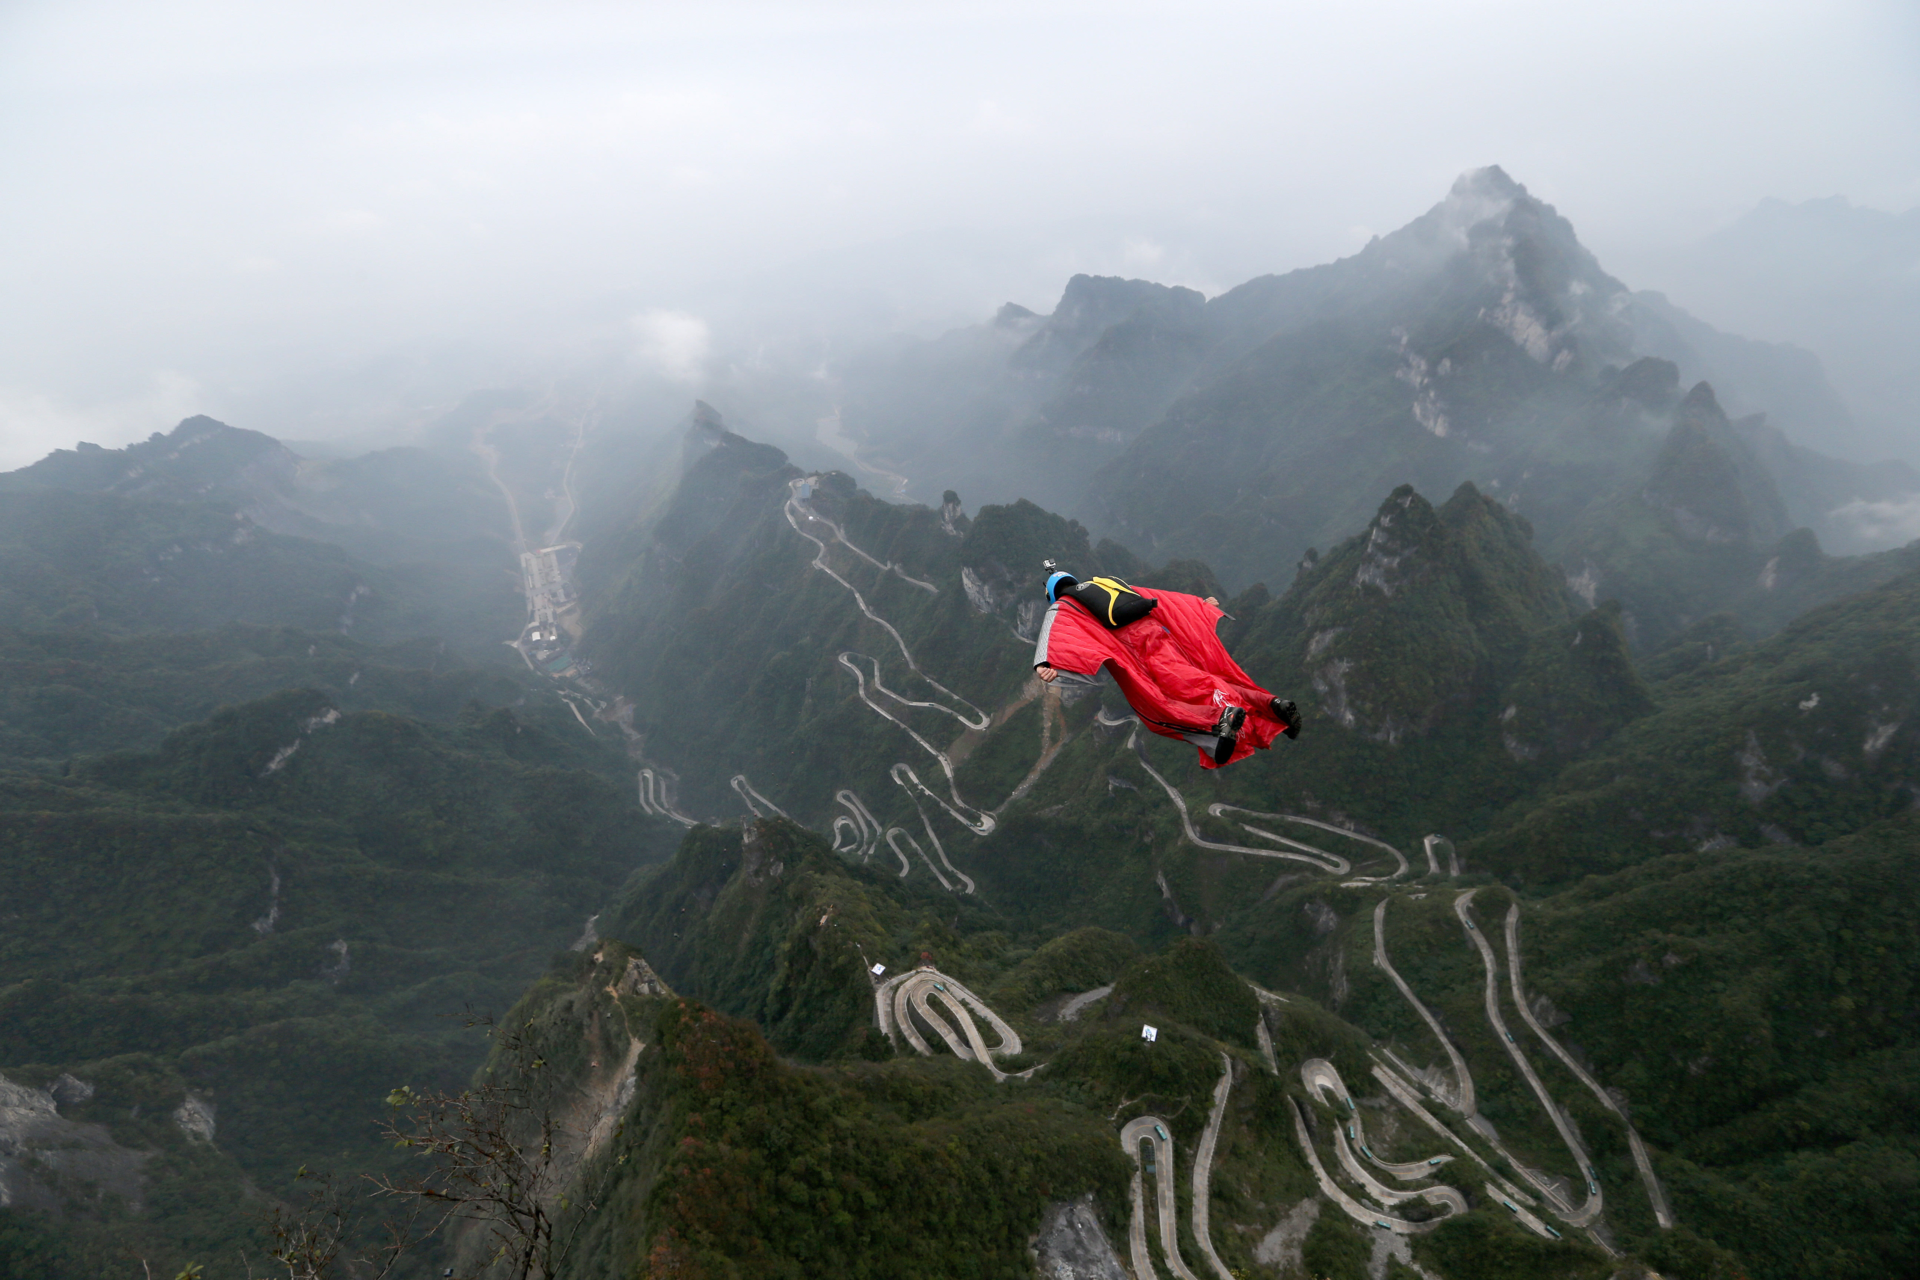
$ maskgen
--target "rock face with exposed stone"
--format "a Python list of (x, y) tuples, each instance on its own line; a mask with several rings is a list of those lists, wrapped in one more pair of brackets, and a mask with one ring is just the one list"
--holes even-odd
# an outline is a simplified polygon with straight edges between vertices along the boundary
[(1255, 1245), (1254, 1258), (1261, 1264), (1274, 1267), (1283, 1273), (1301, 1265), (1303, 1244), (1308, 1233), (1320, 1214), (1320, 1200), (1309, 1196), (1297, 1204)]
[(51, 1092), (18, 1084), (0, 1074), (0, 1207), (35, 1208), (58, 1212), (72, 1193), (116, 1195), (133, 1213), (141, 1212), (144, 1181), (141, 1169), (149, 1154), (130, 1150), (115, 1143), (102, 1125), (77, 1123), (59, 1115), (56, 1100), (83, 1100), (92, 1094), (91, 1086), (70, 1076), (61, 1076)]
[(1121, 1263), (1094, 1212), (1091, 1194), (1072, 1201), (1051, 1203), (1046, 1208), (1040, 1229), (1031, 1246), (1037, 1272), (1046, 1280), (1128, 1280), (1128, 1273)]

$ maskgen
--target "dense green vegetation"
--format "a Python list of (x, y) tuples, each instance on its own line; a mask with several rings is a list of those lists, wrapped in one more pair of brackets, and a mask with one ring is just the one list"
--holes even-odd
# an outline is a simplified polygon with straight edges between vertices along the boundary
[(51, 770), (72, 757), (155, 747), (169, 730), (207, 718), (222, 706), (263, 698), (291, 687), (320, 690), (341, 710), (383, 710), (438, 724), (451, 724), (469, 705), (512, 706), (519, 720), (539, 723), (581, 763), (606, 770), (625, 761), (608, 736), (604, 743), (588, 742), (563, 704), (524, 671), (502, 666), (473, 667), (451, 660), (440, 641), (425, 638), (377, 648), (332, 631), (253, 627), (235, 623), (216, 630), (108, 636), (95, 632), (0, 630), (0, 761), (13, 768)]
[(826, 1074), (802, 1072), (779, 1064), (751, 1026), (685, 1004), (670, 1006), (660, 1024), (661, 1045), (671, 1083), (665, 1113), (685, 1131), (651, 1196), (660, 1224), (647, 1260), (653, 1274), (1020, 1276), (1028, 1274), (1027, 1241), (1045, 1200), (1092, 1191), (1113, 1203), (1122, 1193), (1125, 1160), (1097, 1114), (1043, 1097), (1020, 1101), (982, 1089), (978, 1078), (881, 1065)]
[[(458, 1026), (461, 1009), (505, 1008), (624, 879), (668, 850), (673, 830), (635, 809), (625, 787), (579, 765), (591, 756), (512, 712), (473, 704), (446, 727), (379, 711), (341, 711), (325, 693), (295, 690), (226, 710), (167, 735), (156, 750), (83, 759), (56, 775), (0, 775), (0, 843), (8, 852), (0, 903), (0, 1066), (16, 1084), (48, 1085), (64, 1072), (92, 1091), (60, 1110), (72, 1122), (103, 1125), (116, 1150), (155, 1152), (140, 1169), (148, 1212), (136, 1218), (104, 1201), (82, 1214), (80, 1244), (90, 1255), (235, 1261), (242, 1246), (256, 1250), (266, 1202), (303, 1163), (350, 1170), (377, 1166), (379, 1100), (400, 1080), (457, 1084), (475, 1065), (481, 1045)], [(174, 1113), (193, 1097), (213, 1116), (212, 1145), (183, 1130)], [(52, 1174), (46, 1194), (87, 1197), (78, 1180)]]
[[(1182, 1151), (1198, 1141), (1225, 1051), (1236, 1076), (1214, 1174), (1213, 1242), (1230, 1265), (1256, 1275), (1253, 1247), (1271, 1222), (1314, 1193), (1291, 1133), (1290, 1098), (1312, 1107), (1294, 1072), (1270, 1075), (1253, 1045), (1252, 1024), (1265, 1017), (1279, 1062), (1326, 1056), (1354, 1081), (1366, 1080), (1368, 1036), (1299, 995), (1266, 1013), (1210, 943), (1189, 939), (1144, 957), (1124, 937), (1089, 928), (1032, 947), (975, 913), (954, 930), (916, 915), (929, 899), (906, 884), (833, 863), (818, 838), (780, 821), (739, 830), (697, 829), (649, 883), (663, 911), (621, 918), (625, 936), (654, 935), (687, 982), (713, 972), (729, 975), (716, 997), (737, 1004), (759, 989), (795, 993), (794, 968), (814, 968), (808, 1017), (846, 1028), (871, 1026), (867, 954), (909, 957), (936, 945), (942, 969), (995, 994), (1029, 1046), (1007, 1066), (1045, 1063), (1031, 1080), (994, 1085), (983, 1071), (950, 1058), (901, 1056), (858, 1035), (794, 1038), (796, 1004), (760, 1018), (785, 1032), (800, 1056), (828, 1059), (812, 1069), (780, 1063), (756, 1027), (685, 999), (658, 1003), (660, 1058), (644, 1050), (626, 1131), (602, 1163), (610, 1180), (588, 1227), (588, 1271), (640, 1265), (645, 1275), (803, 1275), (825, 1269), (855, 1274), (1018, 1275), (1041, 1202), (1091, 1190), (1115, 1240), (1127, 1217), (1115, 1122), (1140, 1113), (1161, 1116)], [(1499, 1213), (1473, 1215), (1419, 1257), (1466, 1275), (1599, 1276), (1615, 1271), (1585, 1245), (1532, 1243)], [(575, 1035), (613, 1020), (578, 1003), (599, 1000), (629, 953), (608, 943), (568, 981), (558, 972), (531, 996), (529, 1010), (576, 1006), (554, 1024)], [(1363, 1229), (1336, 1213), (1325, 1213), (1303, 1244), (1311, 1274), (1364, 1276), (1371, 1246)], [(1045, 1022), (1065, 981), (1116, 988), (1072, 1023)], [(671, 922), (709, 893), (717, 926), (673, 950)], [(1137, 1035), (1144, 1014), (1160, 1029), (1153, 1045)]]
[(755, 1027), (685, 998), (639, 995), (618, 984), (632, 953), (608, 943), (551, 973), (511, 1015), (537, 1039), (543, 1069), (574, 1081), (594, 1081), (629, 1036), (639, 1043), (628, 1122), (587, 1156), (582, 1180), (596, 1201), (575, 1247), (572, 1273), (659, 1276), (1021, 1276), (1027, 1274), (1027, 1242), (1046, 1200), (1090, 1193), (1110, 1209), (1124, 1201), (1126, 1161), (1104, 1120), (1080, 1103), (990, 1082), (983, 1073), (953, 1061), (844, 1062), (805, 1069), (780, 1060)]
[(1773, 639), (1718, 654), (1667, 679), (1652, 713), (1572, 766), (1504, 817), (1469, 852), (1476, 861), (1527, 880), (1561, 880), (1639, 860), (1651, 852), (1787, 842), (1820, 844), (1906, 811), (1920, 740), (1909, 727), (1920, 692), (1920, 570), (1809, 613)]

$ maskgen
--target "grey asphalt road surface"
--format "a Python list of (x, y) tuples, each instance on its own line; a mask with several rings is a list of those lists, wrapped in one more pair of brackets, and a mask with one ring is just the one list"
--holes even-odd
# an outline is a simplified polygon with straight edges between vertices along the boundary
[(1197, 832), (1183, 795), (1148, 760), (1140, 744), (1140, 728), (1137, 718), (1131, 715), (1117, 719), (1109, 718), (1104, 709), (1096, 714), (1099, 722), (1110, 727), (1130, 722), (1134, 725), (1127, 744), (1141, 766), (1159, 785), (1175, 805), (1187, 840), (1200, 848), (1259, 857), (1304, 862), (1320, 870), (1343, 875), (1352, 868), (1347, 861), (1287, 838), (1250, 828), (1253, 832), (1283, 844), (1281, 850), (1236, 845), (1208, 840)]
[(1157, 1280), (1158, 1273), (1152, 1265), (1145, 1237), (1143, 1179), (1139, 1152), (1142, 1141), (1152, 1143), (1154, 1150), (1156, 1197), (1162, 1251), (1177, 1280), (1199, 1280), (1186, 1265), (1179, 1252), (1177, 1236), (1177, 1209), (1174, 1180), (1174, 1147), (1165, 1119), (1155, 1116), (1142, 1116), (1128, 1122), (1120, 1132), (1123, 1148), (1136, 1163), (1133, 1185), (1133, 1210), (1129, 1235), (1134, 1269), (1140, 1280)]
[[(1392, 856), (1396, 864), (1396, 870), (1391, 876), (1365, 878), (1361, 883), (1376, 883), (1400, 878), (1406, 875), (1410, 868), (1404, 854), (1395, 846), (1345, 827), (1301, 815), (1282, 813), (1264, 813), (1249, 815), (1277, 819), (1315, 827), (1374, 847)], [(1216, 811), (1224, 807), (1216, 805), (1209, 811)]]
[(668, 817), (682, 825), (690, 827), (696, 825), (696, 820), (678, 811), (668, 799), (665, 782), (650, 766), (638, 770), (638, 802), (643, 811), (649, 814)]
[[(1239, 820), (1241, 829), (1304, 855), (1303, 860), (1312, 861), (1316, 859), (1322, 868), (1336, 874), (1348, 874), (1352, 868), (1351, 860), (1312, 844)], [(1240, 815), (1246, 818), (1302, 822), (1316, 826), (1327, 825), (1285, 813), (1249, 810), (1228, 803), (1213, 803), (1207, 809), (1210, 816), (1225, 820), (1234, 820), (1228, 815)], [(1344, 835), (1353, 835), (1337, 827), (1328, 827)], [(1354, 836), (1366, 843), (1377, 843), (1366, 837)]]
[(1496, 1182), (1507, 1197), (1529, 1206), (1537, 1204), (1536, 1199), (1503, 1180), (1482, 1157), (1428, 1111), (1422, 1103), (1414, 1085), (1383, 1065), (1376, 1064), (1372, 1073), (1398, 1102), (1412, 1113), (1437, 1135), (1457, 1148), (1462, 1155), (1471, 1160)]
[(1422, 1223), (1415, 1223), (1394, 1215), (1388, 1211), (1367, 1206), (1348, 1193), (1328, 1174), (1310, 1138), (1299, 1101), (1288, 1099), (1293, 1111), (1297, 1140), (1307, 1159), (1322, 1193), (1356, 1221), (1370, 1228), (1386, 1230), (1399, 1235), (1419, 1234), (1434, 1229), (1439, 1220)]
[[(982, 1063), (998, 1081), (1014, 1077), (999, 1070), (993, 1059), (1016, 1056), (1024, 1050), (1019, 1034), (964, 985), (934, 968), (921, 967), (887, 980), (875, 988), (877, 1020), (882, 1032), (891, 1036), (896, 1030), (916, 1052), (929, 1057), (935, 1052), (915, 1024), (912, 1014), (917, 1014), (958, 1058)], [(987, 1023), (1000, 1042), (991, 1048), (986, 1044), (975, 1016)], [(946, 1015), (932, 1008), (936, 1003), (945, 1007)]]
[(1061, 1006), (1058, 1016), (1058, 1021), (1065, 1022), (1074, 1021), (1087, 1006), (1111, 994), (1113, 987), (1109, 984), (1074, 996)]
[(1198, 1246), (1219, 1280), (1235, 1280), (1219, 1258), (1212, 1243), (1210, 1233), (1210, 1179), (1219, 1135), (1233, 1079), (1233, 1065), (1230, 1056), (1223, 1051), (1221, 1055), (1223, 1073), (1214, 1090), (1209, 1118), (1198, 1145), (1192, 1179), (1192, 1225)]
[[(1520, 1162), (1499, 1140), (1491, 1125), (1478, 1115), (1472, 1077), (1463, 1056), (1444, 1034), (1435, 1018), (1418, 999), (1392, 966), (1385, 949), (1384, 923), (1387, 900), (1383, 899), (1376, 907), (1374, 916), (1375, 934), (1375, 963), (1388, 974), (1402, 994), (1427, 1023), (1447, 1050), (1456, 1078), (1456, 1098), (1447, 1098), (1442, 1090), (1434, 1090), (1444, 1103), (1460, 1114), (1474, 1130), (1514, 1172), (1535, 1188), (1548, 1200), (1563, 1207), (1567, 1205), (1566, 1196), (1546, 1177)], [(1489, 1006), (1498, 1032), (1504, 1036), (1504, 1027), (1497, 1019), (1497, 1007)], [(1478, 935), (1463, 915), (1470, 938)], [(1523, 1198), (1526, 1203), (1534, 1203), (1530, 1198)]]
[[(1371, 1152), (1365, 1137), (1364, 1124), (1337, 1069), (1325, 1059), (1310, 1059), (1301, 1066), (1302, 1079), (1310, 1095), (1325, 1099), (1334, 1113), (1335, 1132), (1332, 1138), (1336, 1156), (1348, 1176), (1383, 1206), (1421, 1199), (1447, 1208), (1450, 1213), (1465, 1213), (1468, 1207), (1464, 1198), (1454, 1188), (1442, 1186), (1404, 1190), (1388, 1186), (1374, 1177), (1361, 1161), (1360, 1155), (1397, 1177), (1408, 1181), (1432, 1179), (1435, 1166), (1426, 1160), (1401, 1164), (1383, 1162)], [(1430, 1158), (1444, 1162), (1453, 1157), (1443, 1156)]]
[(752, 787), (745, 774), (741, 773), (731, 776), (730, 785), (745, 805), (753, 818), (762, 818), (770, 816), (789, 817), (784, 811)]

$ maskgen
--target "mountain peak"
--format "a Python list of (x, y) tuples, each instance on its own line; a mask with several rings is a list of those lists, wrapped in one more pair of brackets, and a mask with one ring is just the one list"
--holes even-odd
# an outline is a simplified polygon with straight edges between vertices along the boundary
[(1517, 201), (1530, 197), (1524, 185), (1514, 180), (1497, 164), (1463, 172), (1455, 181), (1449, 191), (1445, 204), (1466, 208), (1477, 205), (1502, 210)]
[(1724, 413), (1719, 405), (1712, 387), (1705, 381), (1700, 381), (1690, 389), (1680, 405), (1680, 415), (1688, 420), (1701, 419), (1716, 422), (1724, 422)]
[(1472, 229), (1485, 223), (1503, 221), (1516, 205), (1533, 201), (1525, 187), (1514, 180), (1499, 166), (1493, 165), (1465, 172), (1456, 179), (1444, 200), (1427, 215), (1455, 246), (1464, 246)]
[(116, 450), (82, 442), (72, 450), (56, 450), (35, 463), (0, 477), (0, 488), (18, 489), (48, 487), (83, 492), (112, 492), (130, 496), (184, 501), (201, 499), (216, 488), (252, 489), (260, 482), (271, 485), (292, 476), (301, 459), (278, 440), (257, 431), (232, 427), (203, 414), (183, 419), (170, 433), (159, 433)]
[(691, 414), (691, 422), (697, 428), (705, 428), (715, 431), (726, 431), (724, 416), (704, 400), (696, 399)]
[(1070, 278), (1056, 309), (1016, 353), (1013, 361), (1023, 367), (1064, 367), (1093, 344), (1112, 327), (1149, 308), (1165, 308), (1197, 314), (1206, 297), (1193, 289), (1143, 280), (1082, 274)]

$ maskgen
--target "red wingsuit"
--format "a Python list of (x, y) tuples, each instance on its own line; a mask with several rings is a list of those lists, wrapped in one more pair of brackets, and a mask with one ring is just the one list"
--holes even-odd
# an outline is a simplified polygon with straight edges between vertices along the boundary
[[(1285, 727), (1271, 714), (1271, 693), (1257, 685), (1227, 653), (1215, 631), (1223, 610), (1194, 595), (1135, 587), (1139, 594), (1158, 601), (1150, 614), (1116, 629), (1107, 629), (1079, 601), (1064, 595), (1048, 609), (1039, 634), (1033, 663), (1091, 678), (1106, 665), (1141, 722), (1154, 733), (1184, 740), (1189, 733), (1210, 734), (1226, 706), (1237, 706), (1247, 711), (1230, 764), (1269, 746)], [(1199, 751), (1202, 767), (1217, 769), (1209, 750)]]

